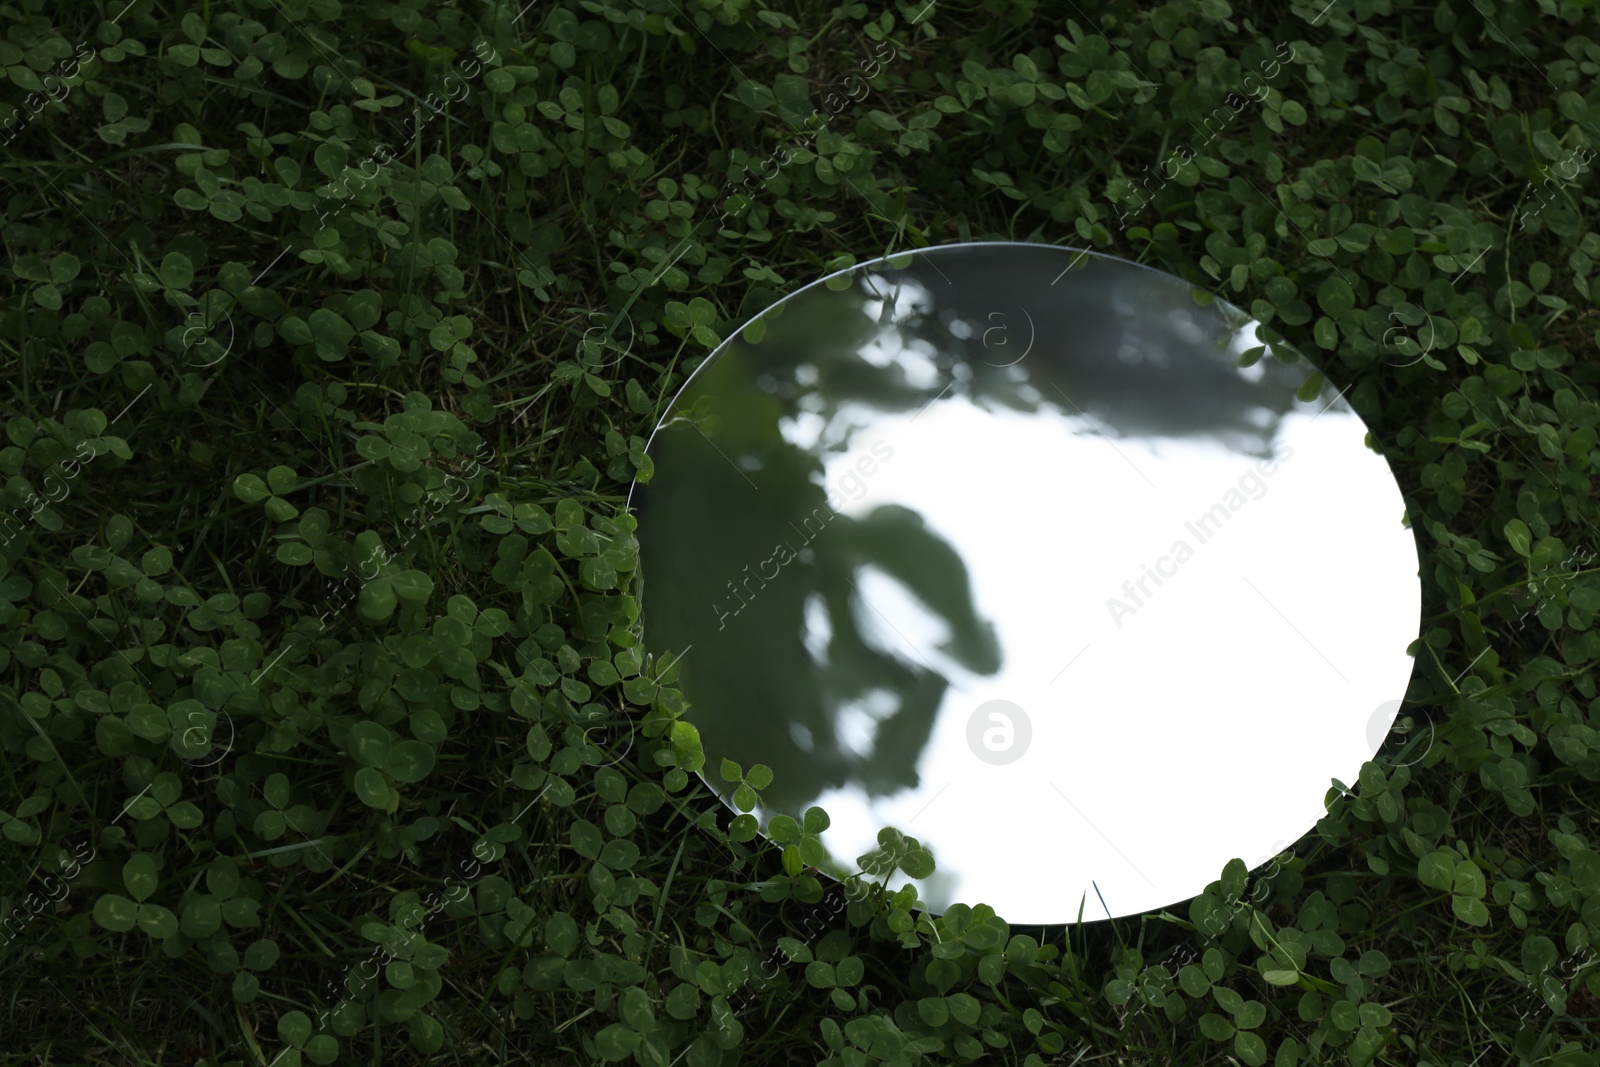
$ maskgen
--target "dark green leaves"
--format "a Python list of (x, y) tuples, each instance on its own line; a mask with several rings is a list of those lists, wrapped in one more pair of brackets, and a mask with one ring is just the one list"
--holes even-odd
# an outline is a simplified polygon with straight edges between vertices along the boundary
[(1505, 524), (1504, 532), (1507, 542), (1517, 554), (1526, 557), (1531, 554), (1531, 534), (1526, 524), (1519, 519), (1511, 519)]
[(216, 901), (208, 898), (201, 898), (190, 903), (182, 909), (180, 920), (180, 930), (184, 936), (194, 940), (202, 940), (216, 933), (222, 926), (222, 916), (220, 904)]
[(382, 576), (363, 584), (358, 601), (358, 609), (362, 618), (374, 623), (387, 621), (393, 613), (398, 603), (398, 597), (393, 581), (386, 576)]
[(1317, 292), (1318, 304), (1329, 317), (1336, 320), (1353, 309), (1355, 305), (1355, 295), (1348, 282), (1337, 275), (1330, 275), (1320, 285)]
[[(122, 866), (122, 883), (133, 899), (114, 893), (106, 893), (96, 899), (93, 911), (95, 921), (105, 929), (115, 932), (126, 932), (136, 926), (150, 936), (159, 940), (170, 938), (179, 931), (179, 918), (165, 907), (148, 901), (157, 889), (160, 881), (157, 859), (149, 853), (140, 852), (130, 857)], [(199, 913), (201, 927), (205, 927), (213, 916), (207, 909)]]
[(390, 734), (383, 726), (372, 722), (358, 722), (350, 728), (347, 744), (348, 749), (352, 757), (359, 765), (376, 767), (382, 766), (388, 755), (390, 743)]
[(395, 745), (384, 764), (384, 768), (394, 780), (406, 783), (421, 782), (434, 768), (435, 754), (433, 747), (419, 740), (404, 740)]
[(362, 767), (354, 773), (354, 786), (356, 794), (363, 804), (382, 810), (393, 810), (393, 806), (398, 803), (398, 795), (389, 784), (388, 780), (380, 770), (370, 767)]
[(572, 917), (564, 912), (555, 912), (544, 924), (543, 935), (546, 949), (563, 957), (570, 957), (577, 948), (579, 941), (579, 929)]
[(235, 478), (233, 488), (236, 495), (246, 503), (256, 503), (266, 499), (271, 495), (269, 488), (261, 478), (252, 474), (242, 474)]
[(344, 358), (356, 330), (342, 316), (325, 308), (320, 308), (312, 311), (307, 320), (307, 329), (319, 359), (330, 362), (337, 361)]
[(133, 928), (138, 915), (137, 904), (118, 894), (108, 893), (97, 898), (94, 908), (94, 917), (101, 926), (114, 932), (124, 932)]
[(377, 324), (381, 313), (382, 301), (380, 294), (372, 289), (364, 289), (350, 295), (345, 304), (344, 315), (350, 327), (356, 331), (367, 330)]
[(416, 739), (397, 740), (389, 730), (375, 722), (357, 722), (351, 726), (347, 735), (346, 746), (352, 759), (359, 767), (352, 780), (358, 796), (368, 806), (388, 809), (397, 796), (392, 783), (415, 783), (423, 781), (435, 766), (436, 754), (432, 745)]
[(129, 892), (136, 901), (143, 901), (153, 894), (158, 884), (157, 864), (154, 857), (145, 853), (139, 853), (130, 858), (123, 866), (123, 881)]
[(194, 278), (194, 268), (187, 257), (176, 251), (165, 256), (159, 269), (159, 275), (163, 284), (173, 290), (187, 290)]
[(601, 1058), (607, 1062), (619, 1062), (630, 1057), (639, 1044), (640, 1036), (636, 1031), (620, 1023), (614, 1023), (601, 1030), (595, 1037), (595, 1047)]
[(395, 596), (401, 601), (410, 604), (420, 604), (425, 602), (431, 597), (434, 585), (433, 580), (425, 572), (414, 569), (407, 569), (387, 577)]
[(1433, 852), (1422, 858), (1418, 865), (1418, 879), (1431, 888), (1450, 894), (1452, 912), (1460, 920), (1474, 926), (1483, 926), (1489, 922), (1489, 913), (1483, 901), (1487, 891), (1486, 881), (1479, 867), (1472, 860), (1460, 858), (1453, 850), (1444, 849)]

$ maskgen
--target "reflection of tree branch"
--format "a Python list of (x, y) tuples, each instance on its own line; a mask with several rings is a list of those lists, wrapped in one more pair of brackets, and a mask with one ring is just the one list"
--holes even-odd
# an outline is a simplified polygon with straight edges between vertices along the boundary
[[(834, 434), (842, 407), (883, 412), (917, 410), (949, 388), (979, 407), (1036, 414), (1053, 381), (1116, 436), (1205, 437), (1229, 432), (1253, 455), (1269, 455), (1280, 416), (1292, 409), (1304, 372), (1271, 358), (1258, 361), (1264, 381), (1246, 380), (1227, 350), (1234, 337), (1253, 321), (1248, 313), (1185, 282), (1143, 268), (1092, 259), (1076, 274), (1076, 283), (1024, 308), (1035, 325), (1037, 345), (1016, 367), (997, 366), (986, 356), (980, 340), (993, 312), (1014, 310), (1033, 273), (1054, 275), (1062, 250), (1041, 247), (985, 251), (982, 269), (962, 268), (961, 256), (945, 255), (942, 269), (930, 257), (914, 256), (899, 270), (882, 263), (854, 273), (848, 290), (793, 299), (785, 312), (766, 318), (767, 335), (748, 352), (779, 385), (772, 395), (788, 420), (797, 417), (803, 396)], [(923, 359), (934, 365), (929, 386), (913, 386), (905, 368), (909, 361)], [(892, 353), (888, 366), (876, 366), (860, 357), (868, 347)], [(801, 386), (792, 377), (804, 365), (818, 374), (816, 385)], [(1274, 418), (1264, 424), (1255, 421), (1255, 410), (1265, 406)], [(964, 338), (953, 332), (954, 321), (966, 322), (972, 334)], [(866, 313), (868, 300), (883, 304), (876, 321)], [(808, 314), (802, 309), (813, 299), (827, 311)]]
[[(649, 448), (662, 475), (638, 492), (646, 632), (654, 650), (698, 645), (681, 679), (707, 754), (782, 767), (762, 801), (773, 811), (796, 813), (829, 789), (851, 787), (879, 797), (917, 786), (917, 766), (952, 681), (936, 664), (886, 651), (873, 641), (858, 584), (867, 568), (888, 575), (949, 629), (939, 651), (973, 674), (996, 674), (1004, 658), (993, 623), (979, 616), (966, 560), (910, 507), (883, 505), (862, 516), (835, 514), (824, 505), (823, 477), (830, 459), (877, 419), (962, 400), (996, 414), (1089, 422), (1107, 437), (1233, 437), (1243, 450), (1269, 454), (1277, 423), (1293, 405), (1302, 372), (1269, 358), (1246, 380), (1227, 349), (1250, 316), (1176, 278), (1096, 258), (1045, 300), (1027, 297), (1034, 275), (1059, 278), (1062, 251), (1018, 246), (963, 255), (908, 256), (842, 276), (844, 288), (818, 288), (772, 308), (760, 343), (734, 339), (675, 400)], [(1035, 326), (1037, 344), (1009, 367), (989, 363), (980, 344), (989, 314), (1021, 308)], [(841, 737), (841, 715), (862, 707), (872, 710), (873, 751), (862, 758)], [(1059, 405), (1059, 392), (1083, 411)]]

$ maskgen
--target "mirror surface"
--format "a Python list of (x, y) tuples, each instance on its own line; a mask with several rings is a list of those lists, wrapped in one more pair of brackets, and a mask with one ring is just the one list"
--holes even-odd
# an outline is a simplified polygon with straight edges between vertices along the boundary
[[(1166, 273), (1098, 254), (1038, 244), (982, 243), (936, 247), (865, 263), (818, 281), (771, 306), (709, 357), (670, 404), (648, 446), (655, 474), (629, 495), (638, 519), (645, 646), (672, 663), (707, 757), (700, 776), (733, 808), (734, 787), (717, 773), (724, 758), (774, 771), (753, 812), (765, 833), (772, 816), (826, 809), (823, 871), (847, 877), (891, 826), (931, 853), (938, 869), (914, 880), (924, 909), (986, 902), (1011, 923), (1050, 924), (1121, 916), (1181, 903), (1203, 891), (1233, 856), (1257, 868), (1314, 828), (1333, 778), (1349, 784), (1386, 738), (1409, 681), (1420, 610), (1417, 552), (1388, 463), (1364, 444), (1365, 426), (1332, 384), (1298, 400), (1314, 370), (1296, 353), (1262, 346), (1250, 315)], [(913, 881), (896, 869), (889, 888)]]

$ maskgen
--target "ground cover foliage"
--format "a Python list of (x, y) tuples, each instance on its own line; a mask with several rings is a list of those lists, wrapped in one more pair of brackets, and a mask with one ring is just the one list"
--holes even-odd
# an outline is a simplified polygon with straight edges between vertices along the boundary
[[(1600, 917), (1597, 519), (1596, 198), (1589, 149), (1600, 137), (1600, 27), (1591, 3), (1176, 0), (1148, 6), (989, 0), (795, 4), (740, 0), (535, 0), (531, 5), (403, 0), (0, 4), (3, 440), (0, 444), (0, 1060), (9, 1063), (227, 1064), (528, 1062), (543, 1064), (1540, 1064), (1595, 1065)], [(843, 888), (813, 874), (820, 810), (770, 843), (735, 825), (694, 773), (704, 760), (670, 661), (644, 656), (628, 484), (651, 470), (643, 442), (684, 375), (763, 306), (828, 272), (891, 251), (986, 237), (1092, 247), (1168, 270), (1244, 306), (1341, 383), (1400, 479), (1423, 560), (1424, 623), (1401, 725), (1353, 783), (1330, 783), (1326, 818), (1262, 869), (1235, 858), (1195, 901), (1135, 919), (1024, 929), (976, 902), (931, 921), (867, 876)], [(862, 868), (926, 870), (927, 852), (892, 834)], [(754, 803), (771, 772), (729, 767)]]

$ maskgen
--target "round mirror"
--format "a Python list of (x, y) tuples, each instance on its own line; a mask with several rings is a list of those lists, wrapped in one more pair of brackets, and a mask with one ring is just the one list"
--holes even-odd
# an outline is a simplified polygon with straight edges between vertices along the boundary
[(765, 834), (773, 818), (823, 807), (832, 824), (803, 845), (806, 862), (836, 877), (877, 871), (892, 889), (914, 880), (922, 908), (987, 903), (1011, 923), (1047, 924), (1139, 914), (1198, 895), (1234, 856), (1258, 867), (1314, 827), (1333, 779), (1350, 782), (1387, 736), (1409, 681), (1420, 610), (1417, 553), (1397, 484), (1344, 397), (1297, 354), (1262, 344), (1250, 315), (1174, 276), (1102, 254), (1026, 243), (976, 243), (931, 248), (858, 264), (776, 302), (718, 348), (677, 394), (649, 442), (654, 478), (634, 486), (646, 648), (672, 662), (707, 759), (700, 776), (734, 809), (736, 783), (722, 780), (722, 760), (773, 771), (751, 810)]

